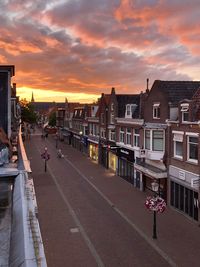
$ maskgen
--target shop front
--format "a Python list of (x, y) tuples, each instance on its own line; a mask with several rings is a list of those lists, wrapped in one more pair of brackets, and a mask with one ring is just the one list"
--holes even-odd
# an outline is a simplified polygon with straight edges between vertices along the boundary
[(169, 170), (170, 186), (169, 184), (170, 190), (169, 189), (170, 199), (170, 205), (182, 213), (196, 221), (198, 221), (199, 199), (198, 189), (199, 187), (199, 175), (177, 168), (174, 166), (170, 166)]
[(98, 163), (98, 152), (99, 154), (98, 148), (98, 144), (92, 143), (90, 141), (89, 146), (89, 157), (93, 160)]
[(88, 154), (88, 137), (86, 136), (82, 136), (81, 139), (82, 149), (81, 149), (84, 154)]
[(117, 168), (118, 157), (115, 155), (117, 154), (115, 154), (111, 151), (109, 151), (108, 154), (108, 168), (113, 171), (116, 172)]
[(71, 142), (72, 136), (71, 132), (65, 129), (62, 129), (62, 139), (64, 142), (65, 143), (69, 145), (71, 145)]
[(73, 134), (72, 137), (72, 146), (77, 149), (77, 150), (82, 151), (82, 147), (81, 138), (79, 135), (75, 134)]
[(127, 181), (133, 184), (134, 182), (134, 151), (128, 150), (124, 148), (120, 148), (117, 153), (118, 159), (117, 175), (121, 177)]
[(139, 159), (134, 165), (136, 174), (134, 182), (135, 187), (137, 187), (141, 189), (139, 190), (146, 191), (151, 194), (155, 193), (152, 190), (152, 184), (155, 180), (159, 185), (159, 187), (158, 192), (159, 196), (166, 200), (167, 198), (167, 172), (166, 170), (162, 170), (143, 161), (139, 161)]
[(106, 141), (105, 144), (102, 140), (99, 145), (99, 164), (100, 164), (106, 168), (108, 168), (108, 147)]

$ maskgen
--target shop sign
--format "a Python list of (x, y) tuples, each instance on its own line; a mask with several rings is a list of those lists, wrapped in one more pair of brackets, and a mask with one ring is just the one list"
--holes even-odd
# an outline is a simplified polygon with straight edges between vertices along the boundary
[(199, 183), (200, 179), (193, 178), (192, 180), (191, 178), (191, 187), (194, 188), (198, 189), (199, 187)]
[(183, 171), (179, 171), (179, 179), (184, 180), (185, 180), (185, 172)]
[(124, 154), (129, 155), (129, 152), (122, 149), (120, 149), (120, 152)]
[(117, 154), (118, 154), (119, 157), (124, 158), (127, 160), (132, 162), (134, 159), (134, 151), (129, 151), (125, 149), (121, 149), (123, 148), (119, 149)]

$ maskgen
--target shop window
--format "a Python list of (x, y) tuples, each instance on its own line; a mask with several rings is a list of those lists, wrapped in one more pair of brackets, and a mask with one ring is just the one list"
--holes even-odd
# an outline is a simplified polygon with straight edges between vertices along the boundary
[(153, 118), (155, 119), (159, 119), (160, 117), (160, 103), (156, 103), (154, 104), (153, 105)]
[(187, 139), (187, 157), (188, 161), (195, 163), (198, 163), (198, 137), (192, 136), (188, 136)]

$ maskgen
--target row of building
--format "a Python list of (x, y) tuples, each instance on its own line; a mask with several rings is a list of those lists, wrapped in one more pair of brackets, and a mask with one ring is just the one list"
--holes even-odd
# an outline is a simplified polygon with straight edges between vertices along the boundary
[(11, 82), (12, 78), (15, 74), (15, 65), (0, 65), (0, 266), (40, 266), (45, 267), (47, 266), (46, 261), (39, 225), (38, 218), (37, 206), (34, 187), (33, 180), (30, 176), (31, 171), (21, 136), (21, 111), (19, 102), (19, 98), (16, 94), (16, 84)]
[(89, 156), (92, 160), (101, 164), (129, 182), (139, 190), (147, 192), (151, 194), (152, 190), (152, 183), (156, 182), (159, 187), (157, 194), (164, 198), (169, 205), (191, 218), (195, 221), (199, 221), (199, 187), (200, 165), (199, 166), (200, 152), (199, 146), (200, 140), (200, 81), (166, 81), (156, 80), (149, 90), (147, 81), (147, 89), (139, 94), (128, 95), (116, 93), (113, 87), (110, 94), (102, 94), (96, 104), (88, 104), (70, 103), (66, 101), (65, 107), (57, 109), (57, 126), (59, 129), (60, 138), (65, 142)]

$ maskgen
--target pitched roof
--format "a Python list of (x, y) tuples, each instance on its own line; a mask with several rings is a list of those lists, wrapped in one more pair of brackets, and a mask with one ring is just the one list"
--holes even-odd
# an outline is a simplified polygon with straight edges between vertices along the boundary
[(165, 93), (168, 99), (168, 101), (174, 104), (176, 104), (183, 99), (191, 99), (197, 90), (200, 86), (200, 81), (167, 81), (155, 80), (151, 90), (150, 92), (150, 94), (153, 89), (157, 88)]
[(117, 94), (116, 96), (118, 104), (118, 117), (124, 117), (126, 109), (126, 105), (129, 104), (135, 104), (137, 105), (136, 109), (133, 114), (134, 118), (137, 118), (139, 115), (140, 96), (139, 94), (130, 95), (126, 94), (128, 95), (122, 94), (124, 95), (119, 95)]
[(193, 107), (194, 111), (193, 109), (194, 115), (194, 119), (196, 120), (200, 120), (200, 88), (198, 88), (198, 89), (195, 93), (192, 98), (194, 105)]
[(111, 95), (105, 94), (104, 93), (104, 98), (107, 105), (109, 104), (110, 99)]

